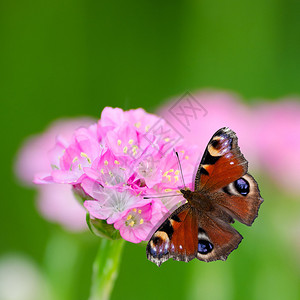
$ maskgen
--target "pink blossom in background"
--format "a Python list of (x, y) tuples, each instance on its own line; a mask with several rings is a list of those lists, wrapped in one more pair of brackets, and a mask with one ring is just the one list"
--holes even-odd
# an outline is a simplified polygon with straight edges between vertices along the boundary
[[(247, 160), (251, 162), (250, 167), (254, 169), (257, 164), (257, 147), (254, 147), (253, 125), (253, 115), (252, 110), (248, 106), (244, 104), (238, 96), (232, 93), (213, 91), (203, 91), (190, 94), (200, 105), (198, 106), (193, 101), (193, 105), (199, 109), (190, 109), (189, 99), (188, 95), (182, 99), (179, 97), (169, 101), (156, 111), (157, 113), (168, 121), (180, 131), (183, 136), (186, 145), (198, 145), (200, 150), (198, 157), (199, 162), (204, 152), (205, 148), (213, 134), (219, 129), (223, 127), (229, 127), (237, 134), (239, 145)], [(174, 106), (182, 109), (188, 116), (186, 120), (188, 120), (187, 129), (177, 120), (181, 120), (185, 123), (185, 119), (179, 116), (177, 117), (171, 114), (170, 109)], [(200, 109), (202, 105), (202, 112)]]
[[(35, 173), (47, 172), (51, 172), (51, 166), (49, 162), (49, 152), (53, 147), (55, 143), (55, 139), (59, 136), (66, 143), (70, 142), (74, 131), (81, 126), (88, 126), (94, 122), (89, 118), (78, 118), (76, 119), (64, 119), (53, 122), (44, 133), (35, 135), (25, 140), (17, 155), (15, 167), (15, 173), (20, 181), (25, 185), (32, 186)], [(34, 186), (38, 189), (37, 202), (38, 209), (46, 219), (61, 224), (67, 229), (73, 231), (82, 230), (87, 228), (85, 222), (85, 209), (77, 202), (69, 185), (56, 184), (49, 186), (44, 185)]]
[(63, 184), (53, 184), (49, 185), (45, 185), (38, 187), (37, 202), (38, 209), (47, 220), (63, 225), (64, 228), (70, 231), (81, 231), (87, 229), (86, 220), (86, 214), (84, 209), (77, 200), (74, 196), (71, 185)]
[(300, 193), (300, 107), (299, 99), (288, 99), (275, 103), (263, 103), (255, 107), (255, 115), (253, 119), (256, 140), (255, 144), (258, 145), (260, 162), (263, 171), (268, 172), (278, 185), (289, 191), (287, 192), (298, 194)]

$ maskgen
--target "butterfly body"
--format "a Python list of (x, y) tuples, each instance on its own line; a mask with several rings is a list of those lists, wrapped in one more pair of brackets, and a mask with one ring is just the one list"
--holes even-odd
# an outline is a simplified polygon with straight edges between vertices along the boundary
[(150, 239), (147, 248), (147, 258), (159, 266), (170, 257), (176, 260), (188, 262), (194, 258), (204, 261), (225, 260), (230, 253), (237, 248), (243, 237), (230, 225), (236, 220), (249, 226), (252, 224), (257, 215), (259, 207), (263, 200), (260, 195), (257, 183), (251, 175), (247, 173), (248, 163), (240, 151), (237, 142), (237, 138), (234, 132), (228, 128), (222, 128), (213, 135), (207, 146), (195, 177), (195, 187), (194, 191), (187, 189), (180, 190), (187, 203), (175, 210), (170, 216), (166, 218)]
[(214, 209), (214, 207), (210, 198), (209, 195), (206, 195), (196, 191), (192, 191), (187, 189), (182, 189), (180, 190), (183, 196), (188, 202), (191, 206), (197, 209), (201, 212), (202, 211), (210, 211)]

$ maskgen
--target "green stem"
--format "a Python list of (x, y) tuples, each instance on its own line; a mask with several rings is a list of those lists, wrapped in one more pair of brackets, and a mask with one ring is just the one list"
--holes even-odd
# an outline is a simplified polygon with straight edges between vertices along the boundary
[(89, 300), (108, 300), (112, 291), (115, 281), (117, 277), (122, 251), (125, 242), (123, 239), (115, 240), (110, 240), (103, 238), (100, 245), (96, 258), (93, 265), (93, 270), (91, 292)]

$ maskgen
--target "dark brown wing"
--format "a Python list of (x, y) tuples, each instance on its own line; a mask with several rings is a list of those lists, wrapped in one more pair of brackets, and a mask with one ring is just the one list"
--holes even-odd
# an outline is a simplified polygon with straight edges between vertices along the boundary
[(149, 241), (146, 249), (147, 253), (147, 258), (159, 266), (171, 257), (175, 260), (188, 262), (189, 261), (196, 257), (198, 244), (198, 216), (196, 211), (187, 203), (182, 206), (173, 212), (170, 217), (165, 220), (164, 222), (153, 235)]
[(210, 140), (207, 146), (195, 177), (195, 191), (199, 191), (212, 192), (224, 187), (246, 174), (248, 167), (248, 162), (240, 151), (237, 141), (237, 136), (233, 131), (226, 127), (224, 127), (217, 131)]
[(244, 224), (250, 226), (258, 215), (258, 211), (260, 206), (264, 199), (261, 197), (257, 182), (256, 183), (255, 179), (248, 173), (243, 176), (237, 180), (212, 195), (213, 200), (221, 209), (225, 211), (233, 218)]
[(237, 248), (243, 237), (229, 224), (220, 219), (215, 219), (211, 216), (203, 215), (200, 220), (199, 224), (198, 243), (197, 259), (208, 262), (218, 260), (226, 260), (228, 255), (235, 249)]

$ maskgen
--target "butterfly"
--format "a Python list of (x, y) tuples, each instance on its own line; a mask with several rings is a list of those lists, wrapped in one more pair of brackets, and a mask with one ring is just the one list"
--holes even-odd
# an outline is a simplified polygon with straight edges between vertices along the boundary
[(194, 192), (186, 188), (180, 190), (186, 202), (165, 219), (149, 240), (146, 250), (148, 259), (159, 266), (170, 258), (179, 261), (187, 262), (195, 258), (208, 262), (218, 260), (225, 260), (232, 251), (237, 248), (243, 237), (231, 225), (236, 220), (250, 227), (258, 214), (259, 207), (263, 201), (256, 181), (248, 172), (248, 163), (239, 149), (237, 135), (228, 126), (218, 130), (212, 137), (207, 146), (195, 176)]

